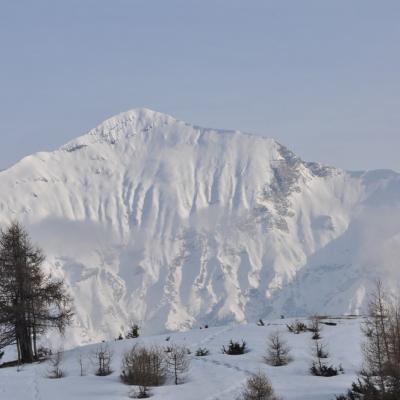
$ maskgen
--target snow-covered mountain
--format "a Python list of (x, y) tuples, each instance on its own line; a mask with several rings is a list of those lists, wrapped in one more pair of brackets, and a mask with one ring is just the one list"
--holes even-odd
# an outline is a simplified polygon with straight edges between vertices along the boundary
[(85, 135), (52, 152), (36, 154), (25, 158), (7, 170), (0, 172), (0, 224), (16, 219), (25, 224), (47, 255), (48, 267), (55, 276), (64, 276), (75, 300), (76, 311), (75, 342), (116, 336), (131, 319), (140, 322), (145, 331), (180, 330), (204, 323), (220, 323), (249, 321), (267, 316), (319, 313), (356, 313), (362, 310), (368, 286), (379, 276), (394, 287), (399, 282), (400, 230), (400, 175), (391, 171), (349, 173), (342, 170), (304, 161), (274, 140), (235, 131), (225, 131), (201, 128), (146, 109), (136, 109), (111, 118)]

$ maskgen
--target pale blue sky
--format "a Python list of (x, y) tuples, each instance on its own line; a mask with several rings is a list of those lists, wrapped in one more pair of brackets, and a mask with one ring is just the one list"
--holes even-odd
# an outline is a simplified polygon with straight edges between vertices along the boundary
[(55, 148), (86, 131), (113, 114), (132, 108), (145, 106), (202, 126), (238, 129), (276, 138), (307, 160), (316, 160), (348, 169), (391, 168), (400, 171), (400, 0), (291, 0), (261, 1), (157, 0), (0, 0), (0, 168), (5, 168), (24, 156), (36, 151)]

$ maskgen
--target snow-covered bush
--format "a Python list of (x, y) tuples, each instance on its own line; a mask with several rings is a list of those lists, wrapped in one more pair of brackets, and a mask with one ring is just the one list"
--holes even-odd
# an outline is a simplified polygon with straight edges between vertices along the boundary
[(202, 348), (200, 347), (196, 350), (195, 355), (198, 356), (208, 356), (210, 353), (208, 349), (206, 348)]

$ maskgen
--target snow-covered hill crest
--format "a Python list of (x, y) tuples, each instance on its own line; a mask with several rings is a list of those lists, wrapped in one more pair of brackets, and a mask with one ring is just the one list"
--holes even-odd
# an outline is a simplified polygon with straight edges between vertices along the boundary
[(399, 228), (395, 216), (399, 214), (400, 176), (393, 172), (350, 173), (315, 163), (306, 163), (274, 140), (234, 131), (204, 129), (146, 109), (137, 109), (113, 117), (83, 136), (50, 153), (40, 153), (27, 157), (9, 169), (0, 173), (0, 223), (16, 219), (27, 225), (34, 238), (48, 254), (48, 269), (65, 278), (75, 299), (76, 311), (76, 340), (88, 340), (114, 336), (133, 318), (149, 331), (184, 329), (205, 322), (245, 321), (269, 315), (321, 312), (336, 313), (361, 311), (369, 281), (378, 276), (397, 277), (395, 261), (399, 255)]

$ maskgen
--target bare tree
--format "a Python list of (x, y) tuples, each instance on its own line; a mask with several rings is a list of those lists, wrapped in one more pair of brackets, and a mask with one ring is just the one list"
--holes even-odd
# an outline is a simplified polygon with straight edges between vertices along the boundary
[(261, 372), (259, 372), (248, 378), (244, 388), (241, 395), (240, 400), (279, 400), (279, 397), (276, 396), (272, 387), (271, 383), (266, 375)]
[(64, 376), (64, 372), (62, 368), (62, 366), (64, 354), (63, 350), (60, 349), (51, 356), (49, 360), (50, 368), (49, 367), (48, 377), (52, 379), (58, 379), (63, 377)]
[(178, 346), (174, 345), (169, 352), (166, 353), (166, 362), (168, 370), (173, 374), (175, 383), (177, 386), (180, 380), (181, 382), (182, 375), (187, 372), (190, 366), (190, 360), (187, 348), (182, 346)]
[(77, 360), (80, 370), (80, 376), (84, 376), (86, 373), (84, 358), (81, 352), (78, 355)]
[(370, 296), (368, 307), (368, 315), (363, 326), (363, 332), (365, 336), (365, 341), (363, 345), (364, 367), (359, 376), (358, 380), (352, 384), (352, 388), (347, 392), (349, 394), (338, 397), (343, 399), (384, 400), (400, 399), (400, 308), (399, 299), (392, 300), (388, 298), (383, 287), (382, 283), (378, 281), (373, 292)]
[(43, 272), (42, 265), (45, 259), (41, 250), (33, 246), (26, 231), (17, 223), (13, 223), (4, 231), (0, 232), (0, 349), (13, 344), (17, 345), (18, 361), (25, 362), (31, 362), (38, 357), (37, 342), (39, 337), (49, 329), (56, 328), (62, 333), (72, 319), (71, 300), (66, 291), (63, 281), (54, 279)]
[(101, 345), (95, 350), (94, 355), (94, 362), (96, 365), (96, 370), (95, 374), (98, 376), (105, 376), (109, 375), (113, 372), (111, 368), (112, 356), (113, 355), (111, 350), (110, 349), (107, 345)]
[(290, 349), (286, 341), (281, 338), (281, 333), (277, 331), (269, 335), (267, 353), (264, 359), (269, 365), (276, 366), (280, 366), (287, 365), (292, 359), (290, 355)]

